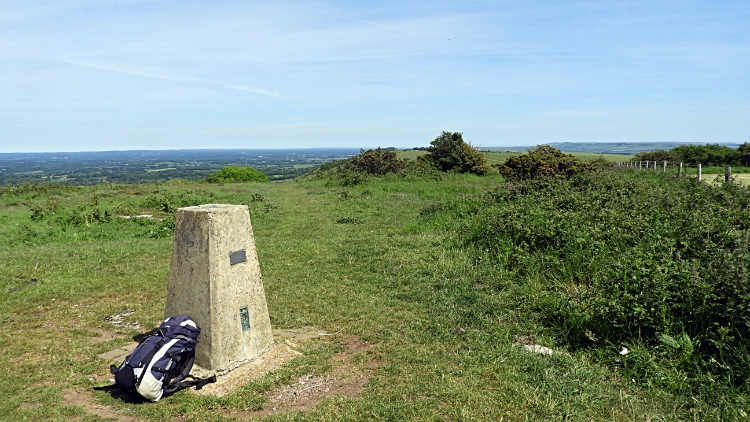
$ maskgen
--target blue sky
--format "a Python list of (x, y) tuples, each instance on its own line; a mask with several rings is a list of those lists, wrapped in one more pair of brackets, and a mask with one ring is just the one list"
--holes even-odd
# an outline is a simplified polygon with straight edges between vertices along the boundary
[(373, 5), (358, 5), (351, 1), (303, 1), (295, 2), (158, 0), (0, 0), (0, 152), (79, 151), (204, 148), (402, 147), (426, 146), (442, 131), (460, 131), (472, 144), (487, 147), (570, 141), (622, 142), (629, 141), (750, 142), (750, 1), (576, 1), (467, 1), (441, 2), (381, 1)]

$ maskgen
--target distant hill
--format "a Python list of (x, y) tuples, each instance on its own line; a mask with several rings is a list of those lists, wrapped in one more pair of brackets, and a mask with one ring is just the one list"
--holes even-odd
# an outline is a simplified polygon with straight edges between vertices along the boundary
[[(561, 143), (550, 143), (548, 144), (564, 152), (579, 152), (596, 153), (617, 154), (632, 155), (641, 152), (655, 151), (659, 149), (664, 150), (668, 150), (678, 146), (688, 144), (705, 145), (705, 143), (665, 142), (616, 142), (610, 143), (600, 142), (563, 142)], [(525, 152), (532, 146), (518, 146), (516, 147), (485, 147), (481, 148), (482, 151), (505, 152)], [(738, 147), (741, 144), (733, 143), (719, 143), (723, 145), (734, 148)]]

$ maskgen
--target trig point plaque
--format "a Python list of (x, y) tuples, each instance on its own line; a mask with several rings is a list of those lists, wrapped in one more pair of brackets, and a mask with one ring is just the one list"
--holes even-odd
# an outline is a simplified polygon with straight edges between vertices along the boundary
[(260, 355), (273, 344), (272, 333), (248, 209), (245, 205), (210, 204), (177, 209), (165, 314), (166, 317), (184, 314), (190, 316), (202, 328), (196, 350), (196, 364), (209, 371), (220, 373), (228, 371)]

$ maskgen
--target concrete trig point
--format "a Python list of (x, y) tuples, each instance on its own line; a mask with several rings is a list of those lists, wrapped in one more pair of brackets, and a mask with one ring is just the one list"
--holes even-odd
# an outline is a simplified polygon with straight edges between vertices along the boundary
[(189, 314), (201, 329), (196, 352), (196, 365), (213, 373), (225, 373), (257, 357), (269, 348), (273, 342), (272, 333), (248, 209), (245, 205), (210, 204), (183, 208), (177, 210), (166, 305), (165, 316)]

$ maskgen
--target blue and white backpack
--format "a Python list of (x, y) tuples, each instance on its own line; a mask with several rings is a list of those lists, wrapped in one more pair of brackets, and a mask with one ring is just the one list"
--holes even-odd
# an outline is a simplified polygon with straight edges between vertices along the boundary
[(195, 358), (195, 347), (198, 342), (198, 336), (201, 330), (192, 320), (189, 316), (181, 315), (168, 318), (161, 324), (155, 333), (143, 339), (119, 367), (111, 366), (109, 371), (115, 375), (115, 385), (120, 391), (132, 396), (139, 396), (155, 402), (164, 396), (171, 394), (184, 387), (195, 386), (198, 391), (206, 384), (217, 381), (215, 376), (202, 380), (184, 381), (192, 368)]

